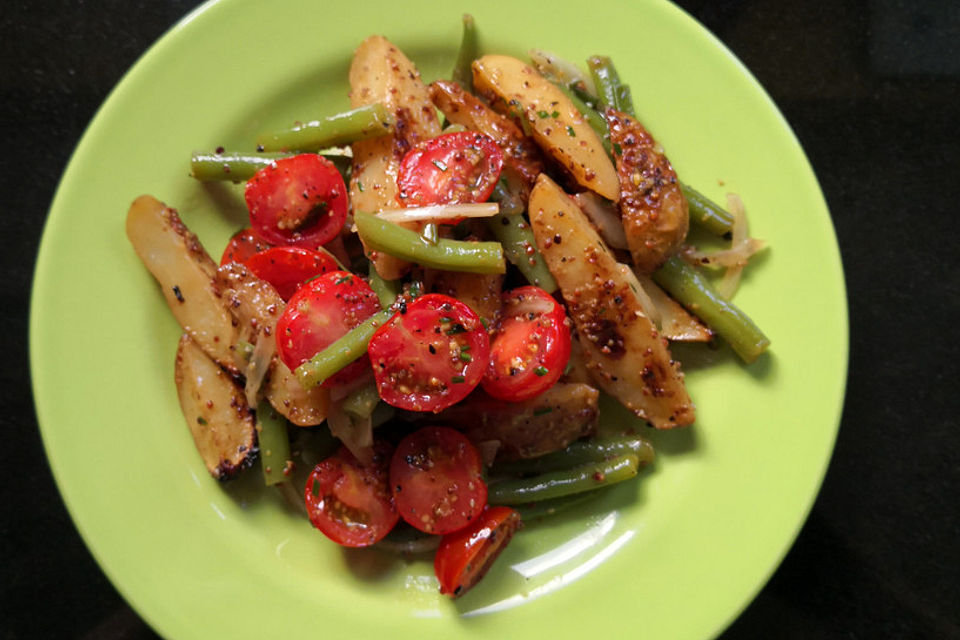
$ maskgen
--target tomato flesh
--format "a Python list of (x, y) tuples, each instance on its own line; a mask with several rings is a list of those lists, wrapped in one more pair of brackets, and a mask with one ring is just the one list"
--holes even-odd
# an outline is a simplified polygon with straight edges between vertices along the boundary
[(401, 306), (400, 310), (374, 333), (368, 347), (380, 396), (388, 404), (411, 411), (440, 411), (465, 398), (480, 382), (486, 370), (489, 357), (489, 340), (479, 317), (464, 303), (445, 295), (427, 294)]
[(562, 375), (570, 356), (571, 348), (571, 335), (563, 306), (544, 290), (534, 286), (523, 286), (503, 294), (502, 316), (491, 342), (489, 367), (481, 384), (485, 392), (494, 398), (514, 402), (532, 398), (549, 389)]
[(252, 256), (271, 247), (270, 243), (263, 239), (251, 228), (244, 228), (237, 232), (230, 238), (221, 258), (220, 265), (222, 266), (231, 262), (244, 263)]
[(249, 257), (245, 264), (257, 277), (270, 283), (284, 300), (288, 301), (303, 283), (319, 275), (339, 269), (337, 263), (329, 254), (293, 246), (282, 246), (267, 249)]
[(477, 132), (456, 132), (442, 135), (422, 142), (406, 153), (401, 162), (398, 172), (398, 201), (405, 207), (413, 207), (440, 204), (469, 203), (485, 202), (490, 196), (499, 178), (503, 163), (503, 153), (492, 138)]
[(523, 525), (518, 512), (507, 506), (489, 507), (474, 521), (467, 527), (444, 536), (435, 555), (434, 565), (435, 573), (440, 583), (440, 590), (442, 594), (458, 597), (462, 595), (482, 578), (500, 553), (504, 550), (516, 531)]
[(294, 245), (313, 249), (330, 241), (339, 233), (346, 219), (348, 203), (347, 191), (343, 179), (333, 163), (318, 154), (308, 153), (281, 159), (259, 170), (245, 185), (245, 199), (249, 210), (251, 225), (262, 238), (275, 245)]
[(388, 534), (398, 521), (399, 517), (393, 503), (388, 481), (387, 465), (390, 459), (389, 447), (382, 443), (377, 443), (374, 448), (374, 461), (369, 465), (362, 465), (345, 446), (336, 453), (317, 464), (308, 478), (304, 492), (305, 503), (311, 523), (331, 540), (347, 547), (363, 547), (376, 543)]
[[(277, 352), (283, 362), (292, 371), (381, 309), (378, 297), (363, 279), (347, 271), (330, 271), (319, 276), (303, 285), (291, 298), (276, 325)], [(352, 363), (324, 382), (324, 386), (332, 386), (350, 382), (369, 368), (369, 360), (365, 357)]]
[(482, 462), (476, 447), (460, 432), (449, 427), (433, 426), (420, 429), (401, 440), (393, 454), (390, 465), (390, 483), (397, 511), (406, 522), (424, 532), (442, 535), (465, 527), (482, 512), (487, 500), (487, 488), (482, 476)]

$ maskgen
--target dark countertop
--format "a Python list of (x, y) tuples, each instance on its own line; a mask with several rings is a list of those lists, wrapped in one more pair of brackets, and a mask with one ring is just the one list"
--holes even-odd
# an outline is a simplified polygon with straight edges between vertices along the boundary
[[(846, 273), (852, 329), (848, 390), (836, 450), (821, 492), (801, 535), (771, 580), (723, 638), (960, 638), (960, 435), (957, 415), (960, 374), (956, 341), (946, 337), (958, 311), (957, 246), (949, 220), (960, 200), (960, 5), (945, 1), (860, 0), (775, 2), (768, 0), (686, 0), (679, 3), (724, 41), (764, 85), (793, 127), (816, 172), (833, 215)], [(4, 238), (1, 323), (8, 366), (3, 368), (1, 463), (8, 480), (0, 485), (1, 638), (147, 638), (155, 635), (121, 599), (89, 555), (60, 500), (44, 457), (31, 399), (26, 341), (30, 284), (37, 245), (56, 184), (81, 133), (112, 87), (150, 44), (196, 4), (189, 0), (64, 2), (14, 0), (0, 13), (0, 119), (6, 151), (2, 156), (0, 237)]]

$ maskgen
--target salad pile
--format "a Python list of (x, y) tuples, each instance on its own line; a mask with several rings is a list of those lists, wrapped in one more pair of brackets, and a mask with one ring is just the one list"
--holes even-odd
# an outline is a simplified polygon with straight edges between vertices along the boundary
[[(432, 553), (441, 593), (459, 597), (478, 581), (523, 524), (594, 494), (599, 489), (633, 477), (653, 458), (652, 446), (635, 432), (597, 429), (601, 395), (608, 395), (656, 429), (689, 426), (696, 415), (679, 365), (670, 354), (669, 341), (713, 343), (719, 336), (747, 363), (761, 355), (770, 342), (730, 300), (747, 259), (763, 245), (747, 235), (742, 206), (734, 197), (726, 211), (680, 181), (660, 145), (634, 115), (629, 92), (608, 58), (592, 57), (586, 71), (544, 52), (532, 51), (530, 63), (502, 55), (478, 55), (473, 20), (465, 15), (463, 44), (451, 78), (425, 84), (415, 66), (390, 40), (373, 35), (357, 47), (348, 76), (353, 110), (261, 136), (252, 152), (194, 153), (191, 166), (195, 179), (242, 182), (251, 226), (235, 233), (217, 264), (172, 209), (150, 195), (137, 198), (127, 214), (127, 234), (184, 330), (176, 355), (175, 380), (183, 412), (203, 461), (213, 477), (226, 481), (259, 461), (264, 479), (301, 504), (312, 525), (341, 546), (389, 548), (411, 553)], [(705, 253), (688, 244), (691, 226), (730, 245)], [(723, 270), (717, 286), (703, 268)]]

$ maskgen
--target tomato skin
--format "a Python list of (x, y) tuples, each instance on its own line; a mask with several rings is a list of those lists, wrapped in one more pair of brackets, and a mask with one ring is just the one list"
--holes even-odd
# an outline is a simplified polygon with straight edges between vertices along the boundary
[(458, 597), (462, 595), (481, 579), (497, 557), (504, 550), (516, 531), (523, 526), (519, 512), (504, 506), (488, 508), (467, 527), (444, 536), (435, 555), (434, 565), (435, 573), (440, 583), (440, 590), (442, 594)]
[[(291, 371), (381, 309), (378, 297), (363, 279), (347, 271), (330, 271), (319, 276), (305, 284), (292, 296), (277, 323), (276, 330), (278, 356)], [(365, 357), (352, 363), (324, 382), (324, 386), (340, 385), (353, 380), (369, 368), (369, 360)]]
[(544, 290), (531, 285), (517, 288), (503, 294), (502, 316), (491, 342), (489, 367), (481, 384), (487, 394), (502, 401), (517, 402), (534, 397), (550, 388), (562, 375), (571, 354), (571, 336), (564, 307)]
[(499, 178), (503, 163), (503, 153), (493, 139), (481, 133), (470, 131), (444, 134), (422, 142), (406, 153), (401, 162), (398, 172), (398, 201), (405, 207), (413, 207), (440, 204), (469, 203), (485, 202), (490, 196)]
[(438, 412), (462, 400), (478, 386), (489, 364), (489, 339), (478, 315), (462, 302), (443, 294), (426, 294), (408, 303), (373, 334), (368, 347), (380, 396), (387, 403), (406, 410)]
[(390, 465), (390, 483), (396, 508), (400, 516), (412, 526), (424, 532), (442, 535), (465, 527), (482, 512), (487, 500), (487, 488), (482, 476), (482, 461), (476, 448), (461, 432), (448, 427), (432, 426), (422, 428), (402, 439), (394, 451)]
[(381, 441), (374, 444), (374, 461), (369, 465), (362, 465), (346, 447), (342, 447), (332, 456), (318, 463), (309, 476), (304, 491), (305, 504), (311, 523), (331, 540), (347, 547), (362, 547), (372, 545), (386, 536), (400, 519), (394, 506), (388, 482), (387, 464), (390, 459), (390, 447)]
[(231, 262), (244, 263), (252, 256), (271, 247), (270, 243), (260, 237), (253, 229), (248, 227), (240, 230), (231, 237), (221, 257), (220, 267)]
[(332, 162), (317, 154), (309, 153), (280, 159), (259, 171), (245, 184), (245, 199), (249, 210), (251, 225), (262, 238), (275, 245), (293, 245), (313, 249), (330, 241), (339, 233), (346, 219), (348, 203), (347, 191), (343, 179)]
[(270, 283), (284, 300), (288, 301), (302, 284), (314, 277), (339, 268), (335, 260), (328, 254), (299, 247), (289, 246), (268, 248), (249, 257), (245, 264), (257, 277)]

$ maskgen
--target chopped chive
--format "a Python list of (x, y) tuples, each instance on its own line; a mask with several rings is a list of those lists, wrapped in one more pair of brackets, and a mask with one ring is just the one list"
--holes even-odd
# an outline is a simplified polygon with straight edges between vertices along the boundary
[(340, 278), (335, 281), (335, 285), (339, 285), (352, 280), (352, 275), (347, 275)]
[(539, 377), (540, 377), (544, 376), (549, 373), (549, 369), (542, 365), (537, 367), (534, 371), (535, 374)]
[(472, 361), (472, 356), (469, 352), (461, 351), (459, 355), (459, 359), (463, 362), (468, 363)]
[(463, 376), (454, 376), (452, 379), (452, 383), (464, 383), (465, 381), (465, 377)]
[(364, 188), (363, 184), (361, 180), (358, 180), (357, 183), (358, 190), (361, 192), (364, 192)]
[(534, 415), (539, 416), (548, 414), (553, 411), (553, 407), (541, 407), (534, 410)]
[(566, 128), (567, 134), (571, 137), (576, 137), (575, 131), (574, 131), (573, 127), (568, 125)]

